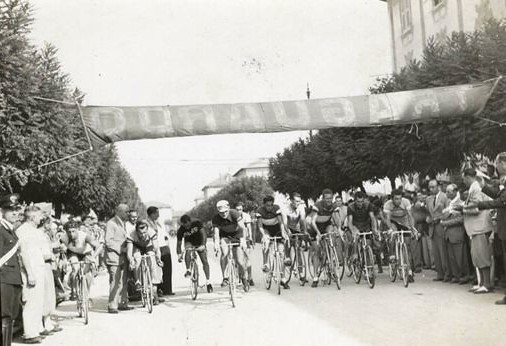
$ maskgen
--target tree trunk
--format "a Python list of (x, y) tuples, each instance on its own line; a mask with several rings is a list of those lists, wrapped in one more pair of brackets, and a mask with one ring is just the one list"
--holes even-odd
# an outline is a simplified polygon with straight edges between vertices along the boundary
[(56, 219), (60, 219), (61, 218), (62, 210), (62, 203), (58, 201), (54, 201), (56, 202), (53, 202), (55, 210), (55, 217)]

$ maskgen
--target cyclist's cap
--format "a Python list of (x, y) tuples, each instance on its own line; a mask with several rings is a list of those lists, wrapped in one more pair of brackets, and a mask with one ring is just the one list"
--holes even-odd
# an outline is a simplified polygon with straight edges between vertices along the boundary
[(224, 200), (221, 200), (217, 202), (216, 207), (218, 211), (219, 212), (223, 212), (229, 210), (230, 208), (228, 201)]

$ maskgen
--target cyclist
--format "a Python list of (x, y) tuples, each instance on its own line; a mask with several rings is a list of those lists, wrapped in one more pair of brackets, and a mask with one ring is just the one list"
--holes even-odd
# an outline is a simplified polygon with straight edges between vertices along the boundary
[[(212, 223), (214, 231), (214, 246), (216, 251), (221, 248), (221, 255), (220, 262), (223, 274), (225, 271), (227, 263), (227, 258), (229, 249), (228, 244), (231, 243), (239, 243), (239, 246), (232, 247), (232, 253), (239, 268), (239, 276), (244, 288), (246, 289), (245, 275), (244, 250), (246, 247), (246, 241), (244, 237), (246, 230), (241, 216), (237, 211), (230, 208), (228, 201), (224, 200), (217, 201), (216, 207), (218, 212), (212, 219)], [(229, 278), (224, 277), (221, 286), (223, 287), (229, 285)]]
[(191, 276), (191, 272), (189, 271), (191, 258), (189, 249), (195, 248), (201, 260), (206, 279), (206, 284), (207, 292), (210, 293), (214, 290), (210, 282), (210, 270), (207, 255), (206, 243), (207, 239), (207, 235), (200, 220), (192, 220), (189, 215), (183, 215), (180, 219), (180, 223), (181, 225), (177, 231), (177, 240), (176, 251), (179, 257), (179, 262), (183, 261), (183, 256), (181, 248), (183, 239), (184, 239), (185, 254), (184, 259), (186, 266), (185, 278), (189, 278)]
[(70, 300), (76, 300), (77, 281), (75, 280), (79, 267), (78, 261), (85, 261), (90, 263), (86, 263), (83, 270), (89, 293), (91, 288), (93, 279), (96, 273), (96, 262), (95, 260), (101, 250), (100, 245), (91, 235), (87, 233), (87, 228), (81, 222), (75, 221), (69, 221), (63, 226), (67, 234), (64, 240), (67, 250), (67, 260), (71, 267), (71, 272), (69, 275), (69, 282), (71, 289), (71, 293)]
[[(299, 193), (296, 192), (291, 195), (290, 202), (287, 213), (285, 214), (282, 213), (283, 220), (285, 227), (290, 235), (300, 235), (299, 242), (302, 242), (303, 239), (307, 239), (308, 235), (306, 223), (306, 213), (303, 201)], [(291, 239), (289, 247), (287, 253), (289, 257), (290, 254), (290, 248), (294, 246), (295, 239)], [(299, 262), (303, 260), (299, 258)]]
[(412, 269), (413, 265), (413, 259), (411, 249), (411, 238), (418, 236), (416, 229), (414, 227), (414, 220), (411, 211), (411, 202), (407, 199), (403, 197), (403, 192), (397, 189), (392, 191), (392, 198), (385, 203), (383, 208), (385, 216), (385, 223), (389, 228), (387, 232), (390, 236), (390, 262), (394, 262), (396, 258), (395, 255), (395, 244), (396, 236), (392, 235), (392, 230), (411, 230), (411, 234), (404, 234), (404, 241), (406, 244), (408, 251), (409, 261), (408, 278), (409, 282), (414, 282), (414, 277)]
[[(157, 305), (162, 302), (164, 302), (164, 298), (159, 298), (157, 292), (156, 285), (161, 282), (161, 272), (159, 268), (163, 266), (161, 259), (160, 249), (159, 249), (156, 231), (150, 228), (148, 222), (145, 220), (140, 220), (136, 222), (135, 229), (129, 232), (126, 239), (127, 247), (127, 257), (129, 261), (130, 270), (132, 270), (134, 274), (135, 284), (138, 291), (141, 287), (140, 279), (141, 275), (140, 269), (141, 259), (141, 255), (150, 255), (147, 259), (146, 263), (150, 270), (152, 278), (153, 305)], [(155, 259), (153, 262), (153, 255)]]
[[(351, 231), (353, 236), (354, 252), (354, 258), (356, 258), (358, 249), (358, 234), (372, 231), (379, 238), (378, 227), (377, 229), (378, 223), (374, 214), (374, 206), (367, 200), (365, 192), (357, 191), (354, 197), (354, 201), (348, 207), (348, 226)], [(381, 257), (376, 253), (378, 268), (378, 273), (382, 273)], [(375, 249), (375, 245), (370, 236), (367, 236), (367, 241), (371, 247)]]
[(246, 238), (247, 247), (245, 251), (245, 262), (248, 275), (249, 286), (254, 286), (254, 282), (252, 276), (252, 271), (251, 262), (249, 259), (254, 246), (254, 242), (252, 230), (252, 222), (251, 217), (248, 213), (244, 212), (244, 206), (243, 202), (238, 202), (234, 208), (241, 214), (246, 230), (245, 238)]
[[(311, 225), (309, 232), (311, 247), (311, 254), (313, 261), (315, 273), (317, 273), (319, 269), (322, 253), (320, 246), (321, 236), (335, 229), (337, 231), (341, 233), (341, 237), (336, 237), (336, 244), (340, 260), (342, 260), (342, 232), (338, 206), (333, 201), (333, 192), (329, 189), (324, 189), (322, 192), (322, 199), (314, 204), (311, 208), (311, 215), (310, 213)], [(318, 287), (318, 278), (315, 274), (311, 287)]]
[[(282, 237), (285, 241), (289, 240), (287, 232), (285, 228), (283, 218), (280, 207), (274, 203), (274, 198), (271, 196), (266, 196), (263, 200), (263, 205), (257, 209), (256, 215), (258, 228), (262, 235), (262, 242), (264, 246), (263, 251), (263, 271), (267, 272), (270, 270), (267, 264), (268, 257), (274, 250), (274, 245), (270, 242), (268, 237)], [(285, 254), (285, 247), (283, 241), (278, 239), (277, 242), (277, 249), (281, 254)], [(289, 265), (290, 258), (286, 258), (282, 264), (281, 273), (284, 274), (284, 265)], [(289, 289), (288, 283), (282, 277), (281, 286), (285, 289)]]

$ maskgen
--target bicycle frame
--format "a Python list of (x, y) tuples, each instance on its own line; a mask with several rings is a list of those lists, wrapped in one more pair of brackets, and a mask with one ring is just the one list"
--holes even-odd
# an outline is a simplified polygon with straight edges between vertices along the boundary
[[(268, 260), (271, 264), (269, 273), (268, 274), (269, 278), (265, 281), (273, 279), (274, 277), (277, 287), (277, 292), (279, 296), (281, 292), (280, 286), (281, 288), (281, 267), (282, 267), (281, 263), (283, 254), (279, 251), (278, 246), (277, 240), (281, 240), (285, 238), (277, 236), (273, 237), (267, 236), (269, 242), (267, 252), (268, 250)], [(273, 254), (271, 252), (271, 243), (274, 248)], [(270, 281), (268, 285), (268, 290), (270, 287)]]
[(235, 243), (231, 242), (226, 244), (228, 248), (227, 260), (227, 264), (225, 270), (225, 277), (229, 277), (229, 292), (233, 308), (236, 306), (235, 298), (238, 282), (238, 277), (235, 260), (233, 254), (233, 247), (239, 247), (241, 243)]
[(84, 317), (85, 324), (88, 324), (89, 318), (89, 291), (88, 282), (86, 278), (86, 274), (84, 272), (84, 266), (88, 265), (92, 266), (93, 262), (86, 260), (77, 262), (78, 266), (77, 272), (75, 276), (73, 285), (75, 285), (76, 295), (76, 299), (77, 309), (79, 317)]
[[(405, 233), (410, 235), (413, 233), (409, 230), (398, 230), (392, 232), (392, 236), (396, 234), (395, 245), (395, 266), (394, 270), (398, 270), (400, 276), (401, 274), (405, 287), (408, 287), (409, 283), (408, 278), (408, 273), (410, 269), (409, 256), (409, 250), (405, 244), (404, 237)], [(403, 249), (406, 249), (407, 255), (406, 259), (402, 254)], [(394, 276), (392, 281), (395, 281), (395, 276)]]
[(151, 269), (147, 262), (148, 258), (153, 261), (154, 254), (146, 254), (141, 256), (141, 260), (139, 268), (140, 278), (136, 278), (141, 281), (141, 297), (143, 305), (147, 307), (150, 314), (153, 309), (154, 298), (152, 278), (151, 273)]
[[(306, 275), (307, 277), (307, 267), (306, 260), (303, 249), (302, 244), (303, 239), (299, 238), (306, 238), (309, 236), (306, 234), (302, 234), (296, 233), (289, 236), (293, 241), (294, 245), (292, 246), (294, 253), (292, 265), (292, 269), (290, 272), (290, 276), (288, 280), (291, 278), (291, 272), (293, 272), (299, 280), (301, 287), (307, 282)], [(291, 249), (289, 252), (290, 259), (291, 257)], [(301, 258), (298, 257), (301, 256)], [(300, 272), (303, 271), (303, 273)]]

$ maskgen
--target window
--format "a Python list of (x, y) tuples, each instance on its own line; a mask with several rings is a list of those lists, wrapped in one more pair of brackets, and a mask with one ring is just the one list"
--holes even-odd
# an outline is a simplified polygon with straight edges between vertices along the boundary
[(411, 0), (400, 0), (400, 11), (401, 27), (402, 33), (404, 33), (412, 29), (412, 21), (411, 4)]

